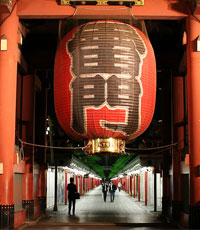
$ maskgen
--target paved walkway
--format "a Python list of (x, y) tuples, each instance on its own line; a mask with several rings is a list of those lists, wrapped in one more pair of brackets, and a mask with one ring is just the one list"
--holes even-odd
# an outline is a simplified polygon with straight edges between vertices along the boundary
[(148, 206), (144, 206), (143, 202), (138, 202), (128, 195), (123, 191), (116, 191), (115, 201), (111, 203), (110, 200), (110, 196), (107, 196), (107, 202), (104, 202), (102, 196), (101, 187), (98, 187), (81, 197), (81, 199), (76, 201), (76, 211), (75, 216), (68, 216), (68, 206), (62, 205), (58, 207), (59, 211), (56, 212), (51, 209), (48, 209), (45, 216), (41, 218), (38, 222), (27, 226), (22, 229), (61, 229), (65, 230), (70, 229), (75, 229), (79, 230), (86, 229), (134, 229), (134, 230), (138, 229), (142, 230), (151, 229), (175, 229), (175, 227), (168, 223), (163, 223), (160, 217), (161, 212), (153, 212), (153, 207)]

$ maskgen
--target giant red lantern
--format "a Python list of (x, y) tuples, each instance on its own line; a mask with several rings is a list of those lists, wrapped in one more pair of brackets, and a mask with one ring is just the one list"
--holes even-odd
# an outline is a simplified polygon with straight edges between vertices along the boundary
[(121, 152), (124, 145), (124, 140), (132, 140), (144, 132), (151, 122), (154, 111), (156, 91), (156, 67), (154, 53), (150, 42), (144, 34), (136, 28), (124, 23), (113, 21), (97, 21), (84, 24), (75, 28), (63, 38), (59, 45), (56, 55), (55, 61), (54, 84), (54, 96), (56, 112), (58, 120), (65, 131), (73, 137), (77, 139), (88, 140), (91, 145), (90, 153), (103, 152), (101, 151)]

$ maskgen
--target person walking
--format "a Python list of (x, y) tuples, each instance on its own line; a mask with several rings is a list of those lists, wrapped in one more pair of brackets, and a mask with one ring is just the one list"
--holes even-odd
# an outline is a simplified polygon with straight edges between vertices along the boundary
[(116, 187), (112, 182), (111, 180), (109, 187), (110, 197), (110, 202), (114, 202), (115, 194), (116, 189), (118, 189)]
[(121, 187), (122, 185), (120, 181), (119, 180), (118, 187), (119, 193), (121, 191)]
[(68, 215), (70, 215), (71, 211), (71, 206), (73, 203), (73, 215), (75, 215), (75, 204), (76, 200), (75, 195), (77, 193), (77, 189), (75, 184), (74, 183), (73, 184), (74, 180), (71, 176), (70, 181), (71, 182), (67, 185), (68, 195), (69, 207), (68, 211)]
[(103, 194), (104, 202), (106, 202), (107, 193), (108, 189), (108, 185), (105, 181), (102, 186), (102, 190)]

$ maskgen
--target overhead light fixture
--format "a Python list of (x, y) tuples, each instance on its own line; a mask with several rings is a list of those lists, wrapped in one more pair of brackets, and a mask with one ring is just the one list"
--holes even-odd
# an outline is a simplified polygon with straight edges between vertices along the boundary
[(116, 6), (120, 6), (124, 5), (123, 6), (131, 7), (136, 4), (135, 3), (134, 1), (80, 1), (74, 0), (76, 1), (72, 0), (74, 1), (69, 1), (69, 5), (71, 6), (86, 5), (107, 5)]
[(108, 0), (95, 0), (97, 1), (89, 0), (82, 0), (84, 1), (76, 0), (70, 0), (72, 1), (66, 0), (60, 0), (59, 3), (61, 5), (67, 5), (71, 6), (82, 5), (115, 5), (115, 6), (119, 5), (123, 5), (129, 7), (131, 7), (135, 5), (138, 6), (143, 6), (144, 4), (144, 0), (133, 0), (135, 1), (129, 0), (122, 1)]
[(200, 49), (200, 36), (198, 36), (197, 39), (197, 50), (199, 53)]

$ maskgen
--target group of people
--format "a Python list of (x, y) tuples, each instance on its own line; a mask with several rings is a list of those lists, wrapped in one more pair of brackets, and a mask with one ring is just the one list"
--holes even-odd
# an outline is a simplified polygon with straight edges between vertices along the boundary
[[(70, 182), (67, 186), (68, 194), (69, 207), (68, 212), (69, 216), (71, 213), (71, 207), (73, 206), (72, 210), (72, 214), (75, 215), (75, 208), (76, 198), (77, 188), (75, 184), (74, 183), (74, 179), (72, 178), (70, 178)], [(116, 185), (112, 183), (112, 180), (110, 183), (106, 182), (102, 182), (102, 191), (104, 202), (106, 202), (107, 194), (108, 191), (110, 194), (110, 202), (114, 202), (115, 194), (115, 190), (116, 192), (118, 186), (119, 191), (120, 193), (121, 187), (121, 182), (118, 183), (117, 188)]]
[[(102, 182), (102, 191), (104, 202), (106, 202), (107, 194), (109, 191), (110, 195), (110, 202), (114, 202), (115, 194), (115, 192), (117, 189), (116, 185), (112, 183), (112, 180), (110, 183), (106, 182)], [(119, 181), (118, 186), (119, 192), (121, 189), (121, 181), (120, 183)]]

